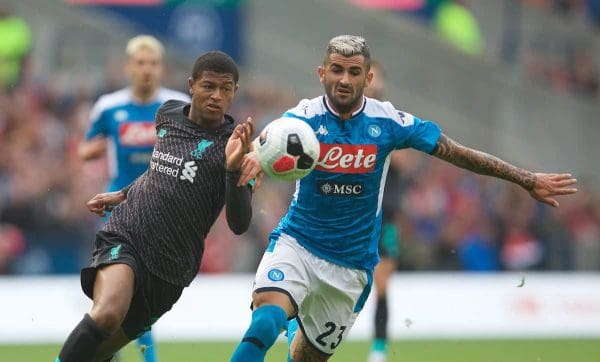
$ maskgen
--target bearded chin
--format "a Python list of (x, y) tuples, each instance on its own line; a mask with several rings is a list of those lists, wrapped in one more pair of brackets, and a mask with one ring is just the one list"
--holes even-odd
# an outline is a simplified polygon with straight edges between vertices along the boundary
[(330, 101), (335, 108), (337, 112), (342, 113), (348, 113), (354, 109), (360, 102), (360, 96), (356, 99), (349, 100), (344, 102), (340, 102), (336, 97), (332, 96), (330, 96)]

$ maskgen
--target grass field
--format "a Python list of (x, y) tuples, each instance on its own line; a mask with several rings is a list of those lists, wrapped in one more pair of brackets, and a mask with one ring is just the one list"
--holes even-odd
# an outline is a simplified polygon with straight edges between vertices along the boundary
[[(442, 340), (397, 341), (391, 344), (389, 362), (600, 362), (600, 340), (560, 340), (502, 340), (454, 341)], [(209, 343), (205, 342), (189, 343), (164, 343), (158, 345), (159, 358), (161, 362), (213, 362), (228, 361), (231, 351), (235, 348), (235, 343)], [(53, 362), (60, 346), (56, 345), (24, 345), (18, 346), (0, 345), (0, 361), (23, 362)], [(329, 360), (333, 362), (365, 362), (369, 344), (365, 342), (351, 342), (341, 345), (335, 356)], [(286, 344), (278, 342), (269, 353), (266, 362), (285, 362)], [(140, 358), (133, 343), (124, 350), (121, 362), (139, 362)]]

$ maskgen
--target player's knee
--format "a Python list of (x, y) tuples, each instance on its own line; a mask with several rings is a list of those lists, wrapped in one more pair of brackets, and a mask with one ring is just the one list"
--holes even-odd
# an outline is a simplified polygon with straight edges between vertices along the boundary
[(273, 299), (270, 293), (258, 293), (253, 296), (253, 306), (254, 310), (255, 310), (265, 305), (274, 304), (272, 299)]
[(261, 307), (271, 305), (278, 306), (282, 308), (287, 314), (289, 316), (293, 315), (294, 311), (294, 308), (288, 296), (282, 292), (274, 291), (267, 292), (253, 293), (253, 306), (255, 310)]
[[(274, 339), (278, 336), (281, 331), (282, 326), (280, 321), (281, 317), (285, 318), (282, 312), (278, 313), (282, 315), (275, 315), (276, 311), (257, 310), (253, 314), (252, 323), (254, 332), (259, 336), (264, 336), (267, 340)], [(271, 308), (279, 308), (273, 306)]]
[(114, 333), (120, 326), (125, 317), (126, 311), (119, 307), (114, 305), (106, 305), (102, 306), (95, 306), (92, 310), (90, 314), (91, 318), (94, 320), (98, 327), (110, 334)]

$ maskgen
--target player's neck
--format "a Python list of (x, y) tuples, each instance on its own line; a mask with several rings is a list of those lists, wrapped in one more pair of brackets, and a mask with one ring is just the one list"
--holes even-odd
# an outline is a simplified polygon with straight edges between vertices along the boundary
[(335, 115), (342, 120), (348, 120), (352, 118), (361, 111), (363, 107), (365, 102), (364, 97), (361, 97), (361, 100), (354, 105), (350, 107), (342, 109), (339, 107), (334, 106), (334, 104), (330, 101), (328, 97), (325, 97), (327, 105), (331, 112)]
[(224, 121), (224, 119), (218, 120), (213, 120), (207, 119), (201, 116), (200, 112), (195, 109), (192, 104), (187, 108), (183, 109), (185, 114), (187, 109), (186, 117), (193, 123), (200, 127), (205, 129), (209, 129), (218, 128)]
[(132, 88), (132, 93), (133, 97), (137, 102), (142, 103), (147, 103), (154, 99), (154, 98), (156, 94), (157, 90), (156, 88), (148, 89), (140, 89)]

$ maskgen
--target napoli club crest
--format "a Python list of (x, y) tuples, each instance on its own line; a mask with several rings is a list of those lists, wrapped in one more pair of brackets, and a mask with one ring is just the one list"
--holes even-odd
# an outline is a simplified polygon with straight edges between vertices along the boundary
[(378, 125), (374, 124), (368, 126), (368, 133), (370, 137), (376, 138), (380, 136), (382, 131), (381, 132), (381, 128)]
[(268, 273), (268, 278), (273, 281), (280, 281), (284, 279), (284, 274), (281, 270), (277, 269), (271, 269)]

